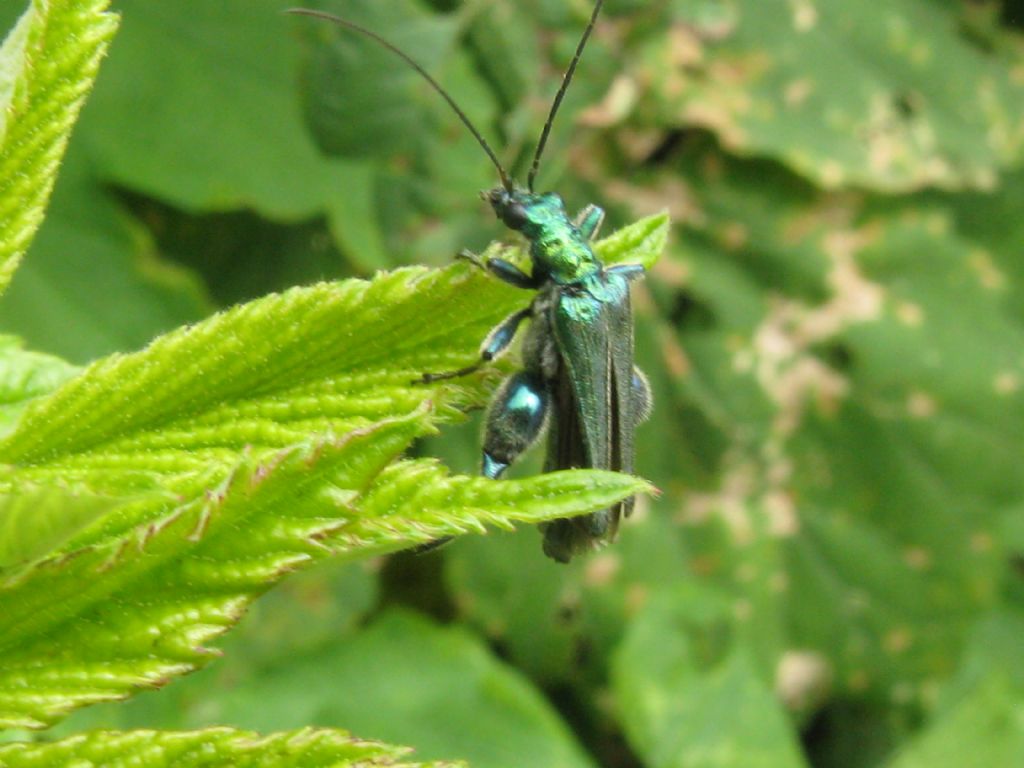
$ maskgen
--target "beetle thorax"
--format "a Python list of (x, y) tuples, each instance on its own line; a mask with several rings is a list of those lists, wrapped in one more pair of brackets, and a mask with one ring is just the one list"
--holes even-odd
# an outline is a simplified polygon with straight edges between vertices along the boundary
[(568, 217), (562, 199), (555, 193), (535, 194), (518, 190), (510, 191), (499, 187), (487, 193), (486, 198), (499, 218), (508, 227), (523, 234), (529, 242), (533, 268), (557, 283), (564, 284), (574, 283), (600, 272), (601, 265), (587, 241)]

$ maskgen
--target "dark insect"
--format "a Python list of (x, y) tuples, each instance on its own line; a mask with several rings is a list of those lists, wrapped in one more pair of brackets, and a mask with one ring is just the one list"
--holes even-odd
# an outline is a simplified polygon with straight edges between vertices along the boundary
[[(446, 101), (478, 141), (498, 171), (501, 184), (483, 195), (503, 223), (527, 238), (532, 266), (529, 275), (502, 258), (483, 260), (468, 251), (459, 254), (506, 283), (537, 292), (529, 307), (508, 317), (484, 339), (478, 362), (456, 371), (424, 374), (419, 381), (425, 383), (468, 375), (503, 353), (510, 345), (522, 321), (531, 320), (522, 349), (523, 369), (506, 380), (494, 397), (486, 420), (482, 473), (494, 480), (548, 429), (548, 449), (544, 472), (573, 468), (597, 468), (633, 473), (635, 427), (650, 414), (651, 398), (645, 378), (634, 365), (633, 322), (628, 282), (644, 274), (641, 264), (603, 266), (590, 245), (605, 215), (601, 209), (590, 204), (572, 221), (558, 193), (534, 193), (534, 181), (553, 122), (604, 1), (598, 0), (554, 99), (536, 147), (525, 190), (516, 187), (487, 142), (443, 88), (409, 56), (373, 32), (341, 18), (316, 11), (295, 9), (290, 12), (326, 19), (375, 40), (414, 68)], [(545, 554), (562, 563), (614, 536), (621, 517), (630, 514), (635, 500), (631, 497), (610, 508), (580, 517), (555, 520), (543, 525)]]

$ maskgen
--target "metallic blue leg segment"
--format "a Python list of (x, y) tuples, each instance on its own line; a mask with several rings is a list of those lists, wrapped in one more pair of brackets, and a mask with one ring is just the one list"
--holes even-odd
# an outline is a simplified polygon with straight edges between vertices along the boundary
[(525, 273), (512, 263), (500, 258), (491, 258), (486, 263), (487, 270), (499, 279), (515, 287), (531, 290), (536, 290), (542, 285), (543, 281)]
[(581, 210), (576, 219), (575, 225), (582, 235), (588, 240), (592, 240), (596, 235), (604, 219), (605, 213), (600, 207), (590, 204)]

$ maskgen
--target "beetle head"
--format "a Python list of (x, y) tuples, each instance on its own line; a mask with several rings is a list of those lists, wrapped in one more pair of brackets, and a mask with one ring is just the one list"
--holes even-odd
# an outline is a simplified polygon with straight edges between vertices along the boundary
[(531, 221), (523, 197), (523, 193), (514, 190), (510, 191), (503, 186), (499, 186), (481, 195), (490, 204), (496, 215), (506, 226), (515, 231), (522, 231)]

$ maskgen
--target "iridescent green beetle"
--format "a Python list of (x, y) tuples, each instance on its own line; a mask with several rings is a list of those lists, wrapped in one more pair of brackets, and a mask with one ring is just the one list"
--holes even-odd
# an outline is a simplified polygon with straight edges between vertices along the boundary
[[(601, 209), (590, 204), (572, 221), (559, 194), (533, 192), (534, 182), (554, 119), (604, 2), (598, 0), (556, 95), (536, 147), (525, 190), (516, 187), (485, 139), (442, 87), (408, 55), (373, 32), (344, 19), (317, 11), (295, 9), (290, 12), (326, 19), (375, 40), (414, 68), (447, 102), (477, 140), (499, 172), (500, 185), (484, 194), (500, 221), (527, 238), (532, 265), (529, 275), (508, 261), (496, 257), (483, 261), (470, 252), (460, 254), (509, 285), (538, 292), (529, 306), (505, 319), (484, 339), (478, 362), (457, 371), (422, 375), (422, 383), (469, 375), (508, 349), (522, 321), (531, 320), (522, 349), (523, 369), (505, 380), (491, 404), (485, 427), (482, 474), (494, 480), (548, 429), (546, 472), (571, 468), (597, 468), (633, 473), (635, 428), (650, 414), (651, 398), (645, 378), (634, 365), (633, 324), (628, 282), (644, 274), (641, 264), (603, 266), (590, 245), (605, 215)], [(610, 508), (581, 517), (556, 520), (544, 525), (544, 552), (557, 561), (568, 562), (571, 557), (613, 537), (622, 516), (630, 514), (634, 501), (631, 497)]]

